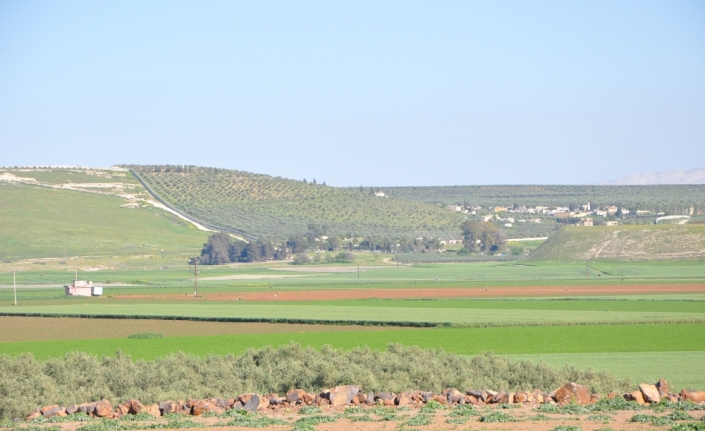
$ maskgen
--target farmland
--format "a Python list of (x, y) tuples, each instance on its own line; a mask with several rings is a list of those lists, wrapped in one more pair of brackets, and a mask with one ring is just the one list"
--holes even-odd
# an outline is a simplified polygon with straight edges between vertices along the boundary
[(148, 166), (134, 167), (143, 180), (162, 198), (178, 209), (200, 220), (219, 226), (236, 229), (258, 237), (276, 239), (305, 234), (311, 224), (325, 226), (328, 234), (344, 237), (393, 236), (458, 236), (460, 223), (464, 217), (433, 205), (396, 199), (377, 198), (367, 190), (344, 189), (251, 173), (218, 169), (200, 168), (188, 172), (164, 171), (156, 172)]
[[(151, 198), (135, 179), (120, 171), (45, 170), (11, 170), (13, 182), (0, 184), (0, 240), (0, 326), (0, 353), (15, 356), (28, 351), (38, 359), (59, 358), (75, 350), (114, 358), (119, 349), (136, 359), (155, 360), (180, 351), (197, 356), (241, 354), (249, 349), (297, 343), (319, 349), (327, 345), (349, 352), (364, 346), (383, 352), (391, 342), (468, 356), (491, 352), (515, 360), (541, 361), (559, 367), (567, 365), (598, 369), (638, 381), (650, 381), (665, 375), (675, 386), (705, 388), (699, 369), (705, 354), (705, 268), (700, 251), (705, 234), (700, 225), (628, 226), (563, 229), (544, 243), (533, 242), (531, 255), (513, 260), (442, 263), (445, 253), (428, 253), (438, 262), (414, 261), (421, 253), (393, 254), (356, 252), (350, 262), (332, 262), (336, 252), (309, 253), (312, 263), (298, 266), (286, 261), (200, 266), (198, 296), (194, 296), (193, 267), (185, 263), (198, 253), (208, 234), (148, 202)], [(421, 232), (437, 235), (458, 235), (457, 225), (461, 215), (427, 203), (375, 197), (369, 193), (233, 171), (143, 172), (146, 180), (173, 205), (193, 215), (267, 238), (306, 233), (309, 223), (325, 225), (331, 232), (346, 235), (407, 235)], [(76, 274), (105, 287), (102, 298), (67, 298), (62, 289)], [(130, 334), (155, 333), (164, 338), (129, 339)], [(16, 270), (18, 306), (11, 305), (14, 299), (12, 270)]]

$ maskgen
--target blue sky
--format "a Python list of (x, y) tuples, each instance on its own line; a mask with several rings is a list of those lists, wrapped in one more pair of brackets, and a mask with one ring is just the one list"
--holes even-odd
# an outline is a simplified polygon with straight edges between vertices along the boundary
[(344, 185), (569, 184), (591, 183), (633, 173), (705, 166), (705, 2), (699, 1), (462, 1), (181, 2), (177, 1), (0, 1), (0, 165), (36, 165), (189, 164), (230, 168)]

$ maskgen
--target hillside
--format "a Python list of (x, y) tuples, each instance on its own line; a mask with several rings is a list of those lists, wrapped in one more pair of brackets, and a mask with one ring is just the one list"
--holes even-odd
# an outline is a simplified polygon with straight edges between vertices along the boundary
[(565, 227), (560, 230), (531, 253), (528, 258), (532, 260), (555, 261), (574, 261), (597, 260), (633, 261), (684, 260), (696, 260), (705, 258), (705, 225), (642, 225), (638, 226), (624, 226), (608, 227), (604, 226), (586, 227)]
[(178, 172), (173, 168), (145, 166), (131, 166), (160, 197), (176, 208), (202, 221), (219, 226), (235, 229), (254, 236), (269, 239), (285, 239), (292, 235), (307, 233), (311, 224), (324, 227), (328, 234), (342, 236), (353, 234), (357, 236), (409, 237), (414, 236), (456, 237), (460, 234), (458, 225), (464, 220), (464, 216), (433, 205), (390, 198), (376, 197), (367, 190), (333, 188), (323, 185), (232, 170), (188, 167)]
[(639, 186), (579, 185), (497, 185), (495, 186), (446, 186), (424, 187), (399, 187), (379, 188), (391, 197), (413, 201), (446, 205), (463, 203), (467, 201), (469, 205), (486, 207), (491, 206), (516, 204), (530, 206), (542, 205), (551, 206), (564, 206), (585, 204), (590, 201), (594, 206), (602, 204), (618, 205), (629, 208), (648, 210), (655, 212), (664, 211), (676, 214), (685, 214), (692, 206), (697, 211), (705, 211), (705, 203), (702, 198), (705, 194), (705, 185), (643, 185)]
[[(30, 170), (19, 171), (0, 170), (0, 258), (4, 261), (33, 258), (70, 258), (78, 256), (132, 256), (140, 254), (193, 254), (199, 251), (207, 236), (207, 232), (197, 230), (193, 226), (166, 212), (140, 200), (148, 197), (143, 187), (127, 173), (101, 171), (61, 170)], [(185, 261), (185, 257), (179, 256), (179, 260)]]

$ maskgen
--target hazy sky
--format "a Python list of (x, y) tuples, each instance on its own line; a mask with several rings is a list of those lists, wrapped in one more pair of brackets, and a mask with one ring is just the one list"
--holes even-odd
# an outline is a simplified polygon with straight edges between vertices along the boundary
[(231, 168), (299, 179), (325, 181), (331, 185), (441, 185), (507, 183), (589, 183), (638, 172), (705, 166), (705, 1), (692, 1), (426, 1), (250, 1), (0, 1), (0, 165), (35, 165), (190, 164)]

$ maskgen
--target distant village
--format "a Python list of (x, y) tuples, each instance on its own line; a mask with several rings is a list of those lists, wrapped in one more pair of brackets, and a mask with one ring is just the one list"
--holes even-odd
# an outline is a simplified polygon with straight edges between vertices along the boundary
[(562, 224), (577, 226), (594, 226), (598, 225), (615, 226), (619, 224), (619, 220), (626, 216), (647, 217), (653, 218), (654, 223), (664, 220), (674, 220), (681, 219), (678, 223), (685, 224), (695, 211), (692, 206), (688, 215), (667, 215), (663, 212), (654, 212), (647, 210), (633, 210), (613, 205), (602, 205), (594, 206), (589, 203), (575, 207), (555, 207), (541, 206), (529, 207), (521, 205), (487, 207), (463, 205), (457, 204), (447, 206), (449, 210), (463, 213), (469, 215), (476, 216), (486, 222), (503, 222), (504, 227), (511, 228), (516, 223), (542, 223), (548, 219)]

